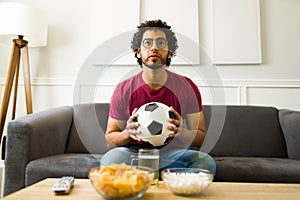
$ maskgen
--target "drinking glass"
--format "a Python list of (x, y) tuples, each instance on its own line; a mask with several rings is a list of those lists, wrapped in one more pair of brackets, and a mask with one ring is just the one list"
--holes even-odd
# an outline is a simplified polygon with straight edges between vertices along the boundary
[(131, 159), (131, 165), (134, 165), (135, 160), (136, 161), (138, 162), (138, 166), (144, 166), (152, 168), (154, 171), (154, 177), (152, 183), (152, 185), (157, 185), (159, 180), (159, 150), (157, 149), (139, 149), (137, 158), (133, 156)]

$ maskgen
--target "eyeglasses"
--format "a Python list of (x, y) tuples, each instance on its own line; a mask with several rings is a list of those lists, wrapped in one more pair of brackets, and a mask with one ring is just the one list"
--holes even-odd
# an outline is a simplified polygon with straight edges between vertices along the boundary
[[(159, 49), (163, 49), (167, 46), (168, 42), (167, 43), (166, 39), (162, 38), (159, 38), (155, 40), (157, 48)], [(151, 39), (147, 38), (149, 39), (144, 39), (142, 42), (143, 46), (147, 49), (150, 49), (153, 45), (153, 39)]]

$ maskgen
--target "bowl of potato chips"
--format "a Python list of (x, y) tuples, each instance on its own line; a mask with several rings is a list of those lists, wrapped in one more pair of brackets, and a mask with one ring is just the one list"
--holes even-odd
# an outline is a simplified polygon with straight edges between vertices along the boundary
[(131, 166), (124, 164), (112, 164), (107, 166), (102, 166), (91, 168), (89, 172), (89, 179), (93, 186), (100, 195), (107, 200), (120, 200), (118, 199), (127, 200), (131, 200), (140, 199), (145, 193), (151, 184), (152, 178), (153, 180), (154, 173), (153, 169), (146, 167), (135, 166)]

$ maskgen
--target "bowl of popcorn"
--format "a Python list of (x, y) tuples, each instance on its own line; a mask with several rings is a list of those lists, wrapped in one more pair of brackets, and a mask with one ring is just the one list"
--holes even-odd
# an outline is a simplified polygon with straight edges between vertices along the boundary
[(150, 168), (147, 167), (131, 166), (124, 164), (112, 164), (108, 166), (102, 166), (91, 168), (89, 172), (89, 179), (93, 186), (96, 190), (104, 199), (109, 200), (120, 200), (118, 199), (127, 200), (131, 200), (140, 199), (145, 193), (151, 184), (154, 175), (154, 171)]
[(173, 192), (174, 194), (184, 196), (194, 196), (203, 194), (213, 180), (213, 175), (211, 171), (203, 169), (197, 168), (170, 168), (168, 169), (164, 169), (162, 172), (162, 178), (167, 188)]

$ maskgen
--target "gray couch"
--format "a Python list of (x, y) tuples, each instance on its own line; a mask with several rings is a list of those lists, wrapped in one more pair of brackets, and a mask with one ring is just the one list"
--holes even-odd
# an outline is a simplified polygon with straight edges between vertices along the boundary
[[(109, 108), (109, 104), (78, 104), (80, 105), (59, 107), (22, 117), (9, 123), (8, 128), (5, 158), (5, 177), (4, 196), (48, 177), (60, 177), (66, 175), (71, 175), (77, 178), (87, 178), (89, 169), (98, 165), (102, 155), (108, 150), (104, 136)], [(203, 109), (208, 131), (203, 150), (207, 150), (215, 159), (217, 164), (217, 174), (214, 180), (219, 181), (266, 182), (283, 182), (300, 183), (300, 112), (288, 110), (281, 110), (271, 107), (243, 106), (214, 106), (204, 105)]]

